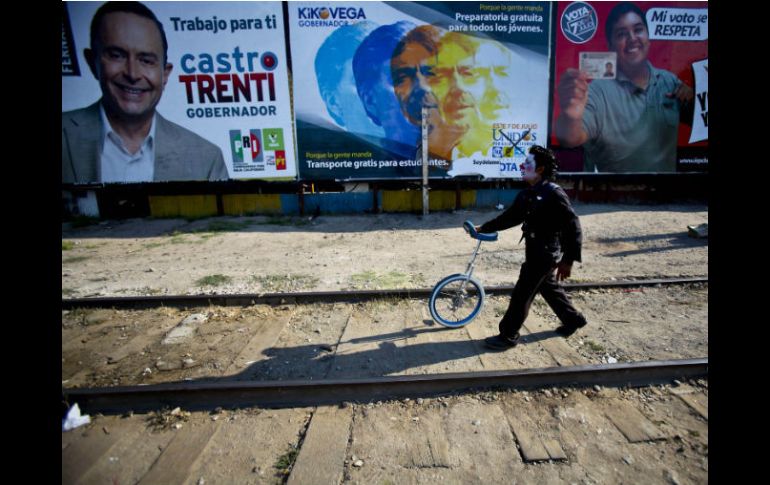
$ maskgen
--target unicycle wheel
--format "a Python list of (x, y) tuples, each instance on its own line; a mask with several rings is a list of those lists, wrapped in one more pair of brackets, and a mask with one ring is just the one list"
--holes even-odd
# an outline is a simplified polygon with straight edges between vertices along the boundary
[(483, 286), (477, 281), (462, 274), (456, 274), (447, 277), (437, 283), (432, 291), (429, 302), (429, 307), (432, 318), (438, 323), (444, 326), (454, 328), (461, 327), (468, 324), (480, 313), (485, 297)]

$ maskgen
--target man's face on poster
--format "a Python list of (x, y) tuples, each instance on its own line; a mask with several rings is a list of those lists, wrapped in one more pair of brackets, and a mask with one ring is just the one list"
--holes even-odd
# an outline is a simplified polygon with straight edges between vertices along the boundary
[(380, 123), (389, 138), (396, 140), (400, 140), (405, 136), (415, 133), (415, 126), (407, 120), (401, 108), (400, 99), (396, 96), (394, 86), (391, 77), (391, 65), (390, 60), (387, 60), (375, 68), (379, 71), (379, 79), (371, 87), (372, 94), (369, 99), (370, 105), (370, 109), (376, 113)]
[(401, 53), (391, 59), (391, 71), (394, 91), (404, 115), (412, 124), (419, 126), (421, 122), (421, 109), (424, 104), (435, 109), (436, 101), (430, 89), (429, 79), (435, 75), (435, 54), (424, 45), (417, 42), (408, 42)]
[(477, 102), (483, 96), (484, 83), (477, 75), (475, 68), (475, 50), (477, 46), (467, 38), (468, 42), (457, 34), (450, 33), (445, 36), (440, 43), (433, 76), (429, 79), (430, 87), (436, 98), (442, 118), (447, 124), (467, 129), (478, 123), (479, 117)]
[(463, 34), (448, 34), (442, 41), (439, 49), (435, 72), (435, 76), (431, 80), (431, 88), (438, 101), (442, 116), (448, 123), (468, 129), (480, 124), (490, 124), (498, 119), (501, 111), (509, 109), (510, 102), (505, 92), (505, 84), (509, 78), (510, 53), (500, 43), (470, 37)]
[(510, 85), (510, 76), (511, 56), (510, 51), (498, 42), (492, 41), (482, 41), (476, 55), (476, 75), (484, 82), (484, 90), (479, 102), (479, 111), (483, 120), (488, 123), (498, 121), (502, 113), (510, 108), (510, 100), (506, 91), (506, 84)]
[(635, 68), (647, 61), (650, 44), (648, 31), (642, 18), (636, 12), (629, 12), (624, 15), (614, 24), (611, 37), (610, 49), (614, 50), (617, 54), (618, 58), (618, 64), (621, 70), (628, 68)]
[(172, 68), (171, 64), (164, 64), (162, 37), (159, 30), (153, 21), (135, 14), (123, 12), (114, 12), (104, 16), (98, 31), (98, 41), (89, 63), (101, 86), (106, 112), (121, 118), (145, 118), (152, 115), (158, 103)]

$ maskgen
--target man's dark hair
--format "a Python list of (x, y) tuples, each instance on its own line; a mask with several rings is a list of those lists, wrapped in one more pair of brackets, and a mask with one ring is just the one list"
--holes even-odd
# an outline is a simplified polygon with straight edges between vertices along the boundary
[(396, 58), (404, 52), (409, 44), (416, 43), (424, 47), (430, 54), (434, 54), (437, 52), (440, 33), (437, 27), (430, 25), (423, 25), (414, 28), (403, 37), (396, 46), (391, 57)]
[(648, 33), (649, 29), (645, 15), (639, 7), (630, 2), (620, 2), (610, 12), (605, 23), (605, 34), (607, 39), (608, 45), (612, 45), (612, 36), (615, 24), (622, 16), (632, 12), (640, 16)]
[(115, 1), (103, 4), (95, 13), (90, 26), (90, 46), (92, 50), (97, 51), (96, 46), (99, 40), (99, 27), (104, 16), (108, 14), (117, 12), (130, 13), (152, 20), (158, 28), (162, 39), (163, 49), (163, 64), (167, 64), (167, 59), (168, 43), (163, 26), (152, 11), (140, 2), (127, 2)]
[(556, 172), (559, 167), (558, 161), (553, 151), (538, 145), (533, 145), (528, 151), (533, 155), (536, 164), (536, 168), (543, 167), (543, 171), (542, 175), (544, 179), (550, 179), (555, 176)]

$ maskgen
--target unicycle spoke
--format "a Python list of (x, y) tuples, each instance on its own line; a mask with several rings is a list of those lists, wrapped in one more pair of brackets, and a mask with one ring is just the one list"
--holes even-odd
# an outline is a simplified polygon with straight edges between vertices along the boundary
[(463, 278), (459, 278), (455, 280), (451, 280), (437, 290), (433, 300), (433, 311), (446, 323), (451, 325), (456, 324), (472, 319), (478, 311), (481, 303), (481, 296), (475, 283), (469, 281)]

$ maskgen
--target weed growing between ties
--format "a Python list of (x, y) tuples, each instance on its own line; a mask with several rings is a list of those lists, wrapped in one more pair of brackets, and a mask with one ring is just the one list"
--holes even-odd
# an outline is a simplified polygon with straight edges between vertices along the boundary
[(606, 350), (605, 349), (602, 345), (595, 342), (591, 340), (587, 340), (586, 339), (585, 344), (591, 351), (596, 352), (603, 352)]
[(290, 445), (290, 447), (288, 451), (279, 457), (274, 467), (277, 471), (276, 476), (281, 477), (288, 477), (299, 453), (298, 447), (294, 445)]

